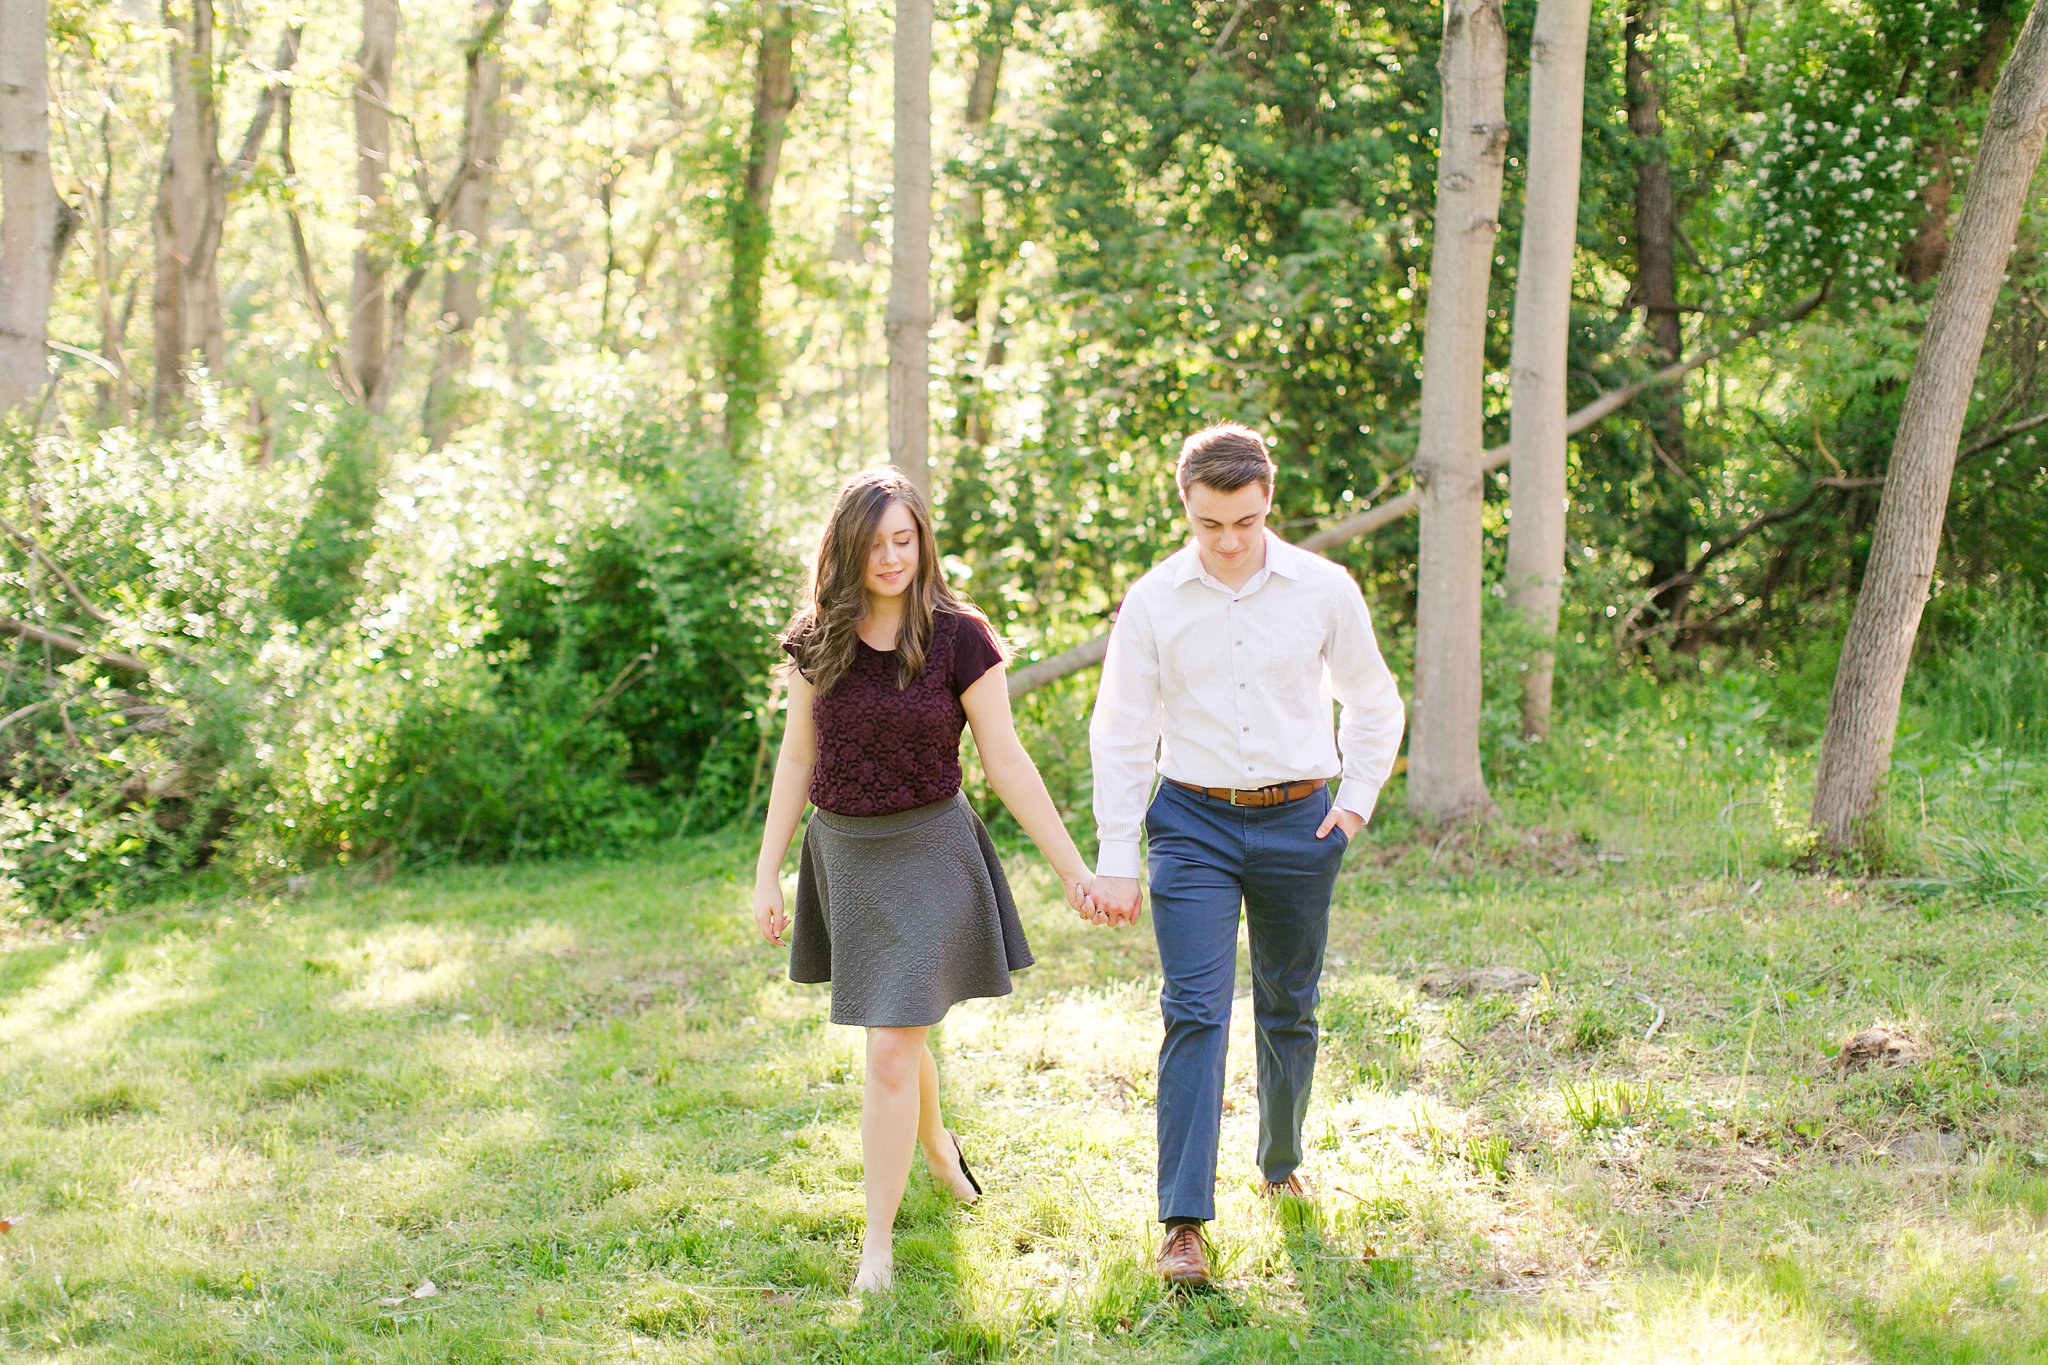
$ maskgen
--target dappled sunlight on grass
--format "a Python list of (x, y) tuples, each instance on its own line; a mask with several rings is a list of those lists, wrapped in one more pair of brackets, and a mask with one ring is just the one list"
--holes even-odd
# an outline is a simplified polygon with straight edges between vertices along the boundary
[[(1019, 901), (1039, 960), (1007, 999), (964, 1003), (932, 1034), (948, 1109), (989, 1196), (962, 1209), (915, 1164), (899, 1227), (899, 1290), (877, 1301), (844, 1296), (861, 1230), (861, 1031), (827, 1024), (825, 988), (793, 985), (735, 908), (729, 847), (563, 875), (439, 874), (269, 912), (119, 927), (18, 972), (0, 995), (0, 1073), (24, 1098), (1, 1119), (0, 1348), (42, 1342), (89, 1360), (254, 1358), (759, 1360), (1092, 1359), (1880, 1361), (2023, 1358), (2048, 1339), (2037, 1249), (2048, 1190), (2044, 955), (2028, 919), (1935, 915), (1859, 887), (1774, 877), (1665, 879), (1596, 862), (1554, 880), (1489, 879), (1483, 849), (1451, 871), (1353, 853), (1334, 918), (1321, 1065), (1305, 1132), (1313, 1205), (1269, 1205), (1251, 1189), (1257, 1117), (1247, 965), (1233, 1009), (1215, 1242), (1220, 1292), (1181, 1299), (1150, 1275), (1158, 971), (1149, 925), (1117, 934), (1079, 924), (1023, 858)], [(1846, 1065), (1836, 1053), (1876, 1020), (1911, 1042), (1898, 1059)], [(1483, 967), (1469, 994), (1422, 982)]]

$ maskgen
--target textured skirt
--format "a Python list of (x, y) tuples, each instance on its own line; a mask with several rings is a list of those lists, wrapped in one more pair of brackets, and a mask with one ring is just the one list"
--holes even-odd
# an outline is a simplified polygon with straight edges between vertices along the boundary
[(954, 1002), (1009, 994), (1012, 973), (1033, 963), (1011, 892), (988, 833), (961, 793), (905, 812), (866, 818), (814, 810), (803, 840), (791, 946), (790, 978), (799, 983), (831, 982), (831, 1021), (854, 1026), (916, 1027), (937, 1024)]

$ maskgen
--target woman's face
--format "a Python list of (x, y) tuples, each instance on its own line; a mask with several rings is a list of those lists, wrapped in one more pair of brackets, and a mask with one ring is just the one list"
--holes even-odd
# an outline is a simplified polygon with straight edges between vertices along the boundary
[(904, 592), (915, 578), (918, 568), (918, 540), (915, 523), (909, 508), (901, 502), (894, 502), (886, 509), (877, 525), (869, 550), (864, 586), (870, 595), (884, 598), (897, 596)]

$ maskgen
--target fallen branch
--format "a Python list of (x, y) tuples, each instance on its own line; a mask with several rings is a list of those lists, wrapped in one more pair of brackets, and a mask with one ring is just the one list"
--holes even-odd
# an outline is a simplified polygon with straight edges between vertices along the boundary
[(99, 651), (80, 638), (57, 630), (7, 616), (0, 616), (0, 632), (33, 643), (42, 644), (105, 666), (149, 676), (150, 666), (138, 656), (122, 652)]
[[(1785, 315), (1754, 323), (1723, 343), (1600, 396), (1567, 416), (1566, 435), (1583, 431), (1616, 412), (1644, 393), (1669, 385), (1765, 331), (1798, 322), (1815, 310), (1825, 299), (1829, 290), (1824, 286)], [(1009, 690), (1012, 700), (1069, 675), (1100, 664), (1106, 655), (1108, 635), (1104, 634), (1010, 673)], [(1365, 535), (1413, 514), (1419, 506), (1419, 496), (1412, 491), (1361, 511), (1297, 542), (1303, 549), (1319, 552)], [(1510, 462), (1511, 448), (1505, 444), (1487, 450), (1481, 461), (1482, 473), (1498, 469)]]

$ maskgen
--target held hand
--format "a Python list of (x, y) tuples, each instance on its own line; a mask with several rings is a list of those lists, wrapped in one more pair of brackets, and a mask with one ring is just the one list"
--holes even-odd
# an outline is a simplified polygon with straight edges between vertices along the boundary
[(1333, 828), (1341, 827), (1344, 831), (1347, 842), (1365, 822), (1364, 818), (1352, 811), (1333, 806), (1327, 814), (1317, 832), (1316, 838), (1321, 839), (1327, 837)]
[(779, 947), (786, 946), (785, 937), (790, 924), (779, 882), (771, 881), (757, 884), (754, 897), (754, 916), (757, 927), (768, 942)]
[(1108, 912), (1107, 924), (1128, 925), (1136, 922), (1142, 905), (1142, 893), (1139, 881), (1134, 878), (1097, 877), (1093, 891), (1096, 902)]
[(1094, 875), (1084, 871), (1080, 876), (1065, 881), (1066, 901), (1084, 922), (1099, 924), (1107, 922), (1105, 914), (1093, 893)]

